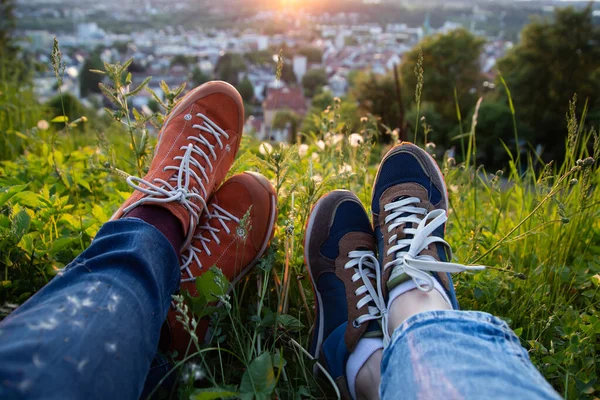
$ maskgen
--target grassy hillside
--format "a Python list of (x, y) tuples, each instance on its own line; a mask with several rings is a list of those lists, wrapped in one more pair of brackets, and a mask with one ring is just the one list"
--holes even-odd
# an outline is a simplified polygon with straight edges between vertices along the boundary
[[(424, 147), (437, 157), (450, 189), (450, 220), (447, 233), (456, 261), (489, 265), (489, 270), (476, 274), (461, 273), (454, 279), (462, 309), (487, 311), (505, 319), (516, 332), (534, 362), (559, 393), (570, 399), (598, 397), (600, 315), (598, 308), (600, 281), (600, 175), (597, 160), (600, 153), (600, 142), (595, 132), (585, 132), (573, 112), (564, 128), (568, 151), (564, 165), (542, 164), (540, 160), (511, 157), (511, 163), (497, 173), (473, 164), (477, 150), (476, 112), (471, 130), (464, 137), (467, 153), (462, 164), (436, 150), (434, 143)], [(276, 236), (270, 251), (251, 275), (236, 286), (225, 307), (211, 317), (218, 324), (210, 344), (197, 349), (192, 342), (185, 362), (178, 363), (173, 373), (179, 375), (181, 386), (165, 396), (203, 399), (242, 395), (246, 398), (326, 398), (335, 395), (329, 382), (312, 377), (312, 362), (302, 349), (307, 349), (314, 320), (314, 299), (303, 261), (303, 230), (312, 204), (327, 191), (338, 188), (353, 190), (368, 208), (371, 190), (380, 159), (391, 145), (382, 145), (385, 134), (387, 142), (398, 140), (394, 132), (379, 131), (376, 119), (362, 119), (360, 132), (348, 132), (334, 111), (342, 105), (337, 100), (330, 111), (322, 113), (319, 134), (295, 145), (263, 145), (246, 135), (231, 174), (247, 170), (259, 171), (272, 181), (280, 196)], [(0, 90), (0, 169), (0, 304), (5, 314), (32, 295), (87, 246), (100, 227), (130, 194), (124, 176), (142, 173), (151, 158), (154, 139), (145, 130), (152, 124), (159, 125), (178, 92), (164, 87), (170, 99), (161, 114), (133, 117), (118, 82), (106, 91), (114, 96), (117, 123), (98, 122), (93, 111), (86, 118), (66, 123), (52, 114), (36, 103), (31, 91), (4, 82)], [(109, 74), (113, 80), (124, 79), (117, 65)], [(416, 143), (424, 145), (421, 135)]]

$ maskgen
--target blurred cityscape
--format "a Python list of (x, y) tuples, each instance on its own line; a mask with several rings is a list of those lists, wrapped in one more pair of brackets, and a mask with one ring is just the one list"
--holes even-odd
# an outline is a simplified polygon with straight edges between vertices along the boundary
[[(343, 97), (347, 92), (352, 74), (359, 70), (386, 75), (401, 63), (403, 55), (427, 36), (463, 28), (486, 40), (479, 64), (486, 88), (494, 89), (496, 61), (518, 40), (519, 30), (534, 16), (551, 16), (555, 8), (567, 3), (555, 1), (442, 1), (395, 1), (375, 0), (323, 2), (280, 0), (270, 2), (247, 0), (225, 0), (218, 2), (199, 0), (173, 2), (166, 0), (115, 1), (23, 0), (17, 2), (15, 13), (23, 50), (46, 68), (35, 73), (35, 87), (42, 102), (56, 94), (56, 81), (50, 63), (53, 39), (58, 38), (66, 67), (62, 91), (78, 98), (89, 107), (101, 105), (102, 99), (93, 80), (87, 81), (90, 68), (102, 68), (102, 62), (114, 62), (134, 58), (131, 69), (134, 85), (151, 75), (150, 88), (161, 94), (159, 83), (164, 80), (170, 87), (189, 82), (188, 89), (209, 79), (226, 79), (239, 88), (248, 104), (247, 129), (254, 132), (259, 139), (289, 140), (289, 129), (270, 129), (278, 111), (289, 110), (302, 117), (310, 108), (313, 91), (309, 89), (312, 81), (320, 82), (334, 96)], [(142, 91), (132, 104), (144, 112), (151, 112), (153, 99), (149, 92)], [(285, 63), (280, 79), (276, 79), (277, 62), (280, 51)], [(600, 16), (600, 11), (594, 10), (594, 16)]]

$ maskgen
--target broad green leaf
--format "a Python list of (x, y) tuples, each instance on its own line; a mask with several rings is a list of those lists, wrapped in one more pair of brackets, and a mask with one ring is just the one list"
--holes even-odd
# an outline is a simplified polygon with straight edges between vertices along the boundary
[(39, 198), (39, 195), (33, 192), (29, 191), (24, 191), (19, 193), (14, 196), (14, 202), (20, 205), (25, 206), (32, 208), (36, 208), (40, 206), (41, 202)]
[(223, 399), (238, 398), (239, 394), (235, 389), (235, 387), (230, 388), (220, 387), (214, 387), (210, 388), (196, 389), (190, 397), (191, 400), (208, 400)]
[(29, 229), (31, 221), (31, 218), (27, 212), (27, 211), (23, 210), (15, 215), (11, 223), (13, 233), (16, 238), (16, 242), (19, 242), (23, 236)]
[(229, 282), (220, 269), (213, 266), (207, 272), (196, 278), (196, 285), (199, 295), (199, 299), (203, 301), (206, 304), (218, 300), (218, 296), (226, 294), (229, 288)]
[(304, 328), (304, 326), (299, 320), (294, 317), (290, 315), (284, 314), (280, 315), (278, 315), (277, 320), (280, 325), (286, 329), (293, 331), (299, 331)]
[(9, 200), (18, 193), (19, 193), (26, 189), (29, 184), (24, 184), (22, 185), (17, 185), (1, 188), (0, 189), (0, 207), (2, 206)]
[(52, 119), (51, 122), (56, 123), (65, 123), (69, 121), (68, 117), (63, 115), (62, 116), (58, 116)]
[(275, 387), (276, 381), (273, 368), (271, 356), (269, 352), (264, 352), (250, 363), (242, 378), (240, 386), (240, 398), (248, 399), (253, 398), (261, 400), (269, 399)]
[(108, 221), (109, 217), (101, 206), (97, 204), (94, 204), (93, 207), (92, 211), (92, 215), (101, 222), (103, 223), (107, 221)]
[(59, 252), (65, 248), (69, 246), (77, 240), (77, 238), (71, 237), (60, 237), (52, 242), (49, 250), (50, 254), (54, 256), (55, 255)]
[(24, 235), (19, 242), (17, 246), (27, 253), (28, 254), (33, 254), (35, 241), (39, 236), (39, 232), (31, 232)]

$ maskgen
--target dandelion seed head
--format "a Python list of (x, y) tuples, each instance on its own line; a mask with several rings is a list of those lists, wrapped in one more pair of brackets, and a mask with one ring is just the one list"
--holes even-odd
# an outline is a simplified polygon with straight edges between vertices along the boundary
[(298, 148), (298, 152), (301, 158), (307, 155), (309, 147), (307, 144), (300, 144)]
[(39, 120), (37, 123), (37, 128), (43, 131), (47, 130), (49, 129), (49, 125), (48, 121), (44, 120)]
[(339, 174), (348, 173), (352, 172), (353, 171), (352, 166), (346, 163), (342, 164), (343, 165), (339, 167)]
[(267, 142), (264, 142), (259, 145), (259, 153), (263, 155), (271, 154), (273, 150), (273, 148), (271, 144)]
[(351, 147), (357, 147), (364, 142), (364, 140), (362, 136), (360, 134), (356, 133), (352, 133), (349, 137), (348, 139)]

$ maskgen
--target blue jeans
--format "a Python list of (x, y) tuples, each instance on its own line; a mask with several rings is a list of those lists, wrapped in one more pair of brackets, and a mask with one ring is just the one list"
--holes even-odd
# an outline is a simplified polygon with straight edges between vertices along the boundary
[(172, 295), (179, 286), (179, 262), (177, 254), (166, 238), (154, 227), (138, 219), (123, 219), (105, 224), (89, 247), (47, 285), (0, 323), (0, 399), (137, 399), (141, 393), (152, 362), (156, 354), (162, 324), (165, 320)]
[(405, 399), (561, 399), (530, 361), (527, 351), (521, 346), (518, 338), (503, 321), (487, 313), (464, 311), (433, 311), (415, 315), (402, 323), (394, 332), (390, 344), (383, 354), (380, 391), (381, 399), (397, 399), (400, 392)]
[[(164, 370), (164, 364), (154, 361), (162, 324), (166, 317), (171, 297), (179, 286), (179, 264), (177, 255), (167, 239), (154, 227), (140, 220), (127, 218), (105, 224), (89, 247), (45, 287), (0, 323), (0, 399), (138, 399), (143, 390), (151, 365)], [(405, 398), (512, 398), (559, 398), (531, 363), (526, 352), (505, 323), (487, 314), (456, 311), (441, 311), (416, 315), (403, 323), (394, 333), (391, 345), (385, 350), (382, 365), (381, 394), (383, 398), (397, 398), (399, 392)]]

